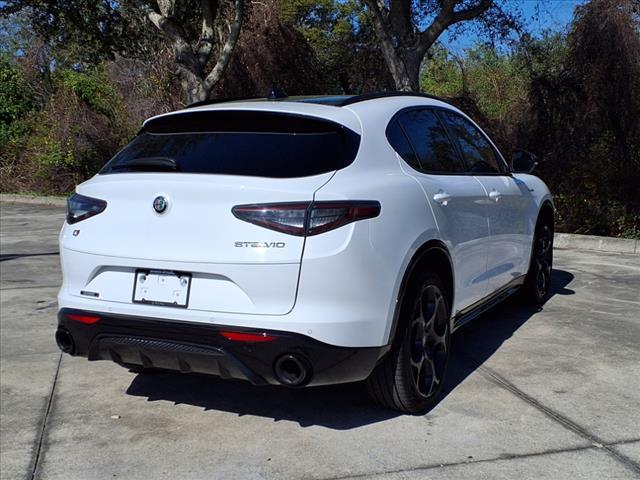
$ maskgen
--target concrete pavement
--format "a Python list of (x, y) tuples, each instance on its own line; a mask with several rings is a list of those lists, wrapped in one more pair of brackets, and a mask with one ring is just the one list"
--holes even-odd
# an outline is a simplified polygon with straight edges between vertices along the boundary
[(539, 478), (640, 478), (640, 256), (557, 249), (552, 297), (539, 312), (511, 301), (491, 311), (454, 336), (452, 365), (445, 398), (425, 416), (404, 416), (378, 408), (369, 401), (361, 384), (302, 390), (263, 388), (201, 376), (164, 373), (136, 375), (112, 363), (61, 356), (54, 342), (57, 285), (60, 281), (56, 237), (65, 212), (61, 208), (1, 203), (0, 310), (0, 478), (5, 479), (102, 479), (106, 478), (265, 479), (306, 478), (310, 479)]

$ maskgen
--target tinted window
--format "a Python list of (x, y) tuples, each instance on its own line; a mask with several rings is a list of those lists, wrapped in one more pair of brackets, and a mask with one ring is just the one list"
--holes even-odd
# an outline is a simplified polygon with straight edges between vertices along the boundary
[(400, 115), (399, 120), (418, 156), (423, 171), (440, 173), (453, 172), (459, 172), (463, 170), (454, 147), (450, 141), (446, 131), (433, 111), (427, 110), (410, 110)]
[(471, 122), (459, 115), (452, 112), (448, 112), (443, 111), (442, 115), (448, 125), (451, 132), (457, 141), (467, 163), (468, 170), (473, 173), (500, 173), (499, 161), (494, 149), (486, 138)]
[(401, 157), (414, 168), (419, 170), (421, 168), (414, 150), (408, 141), (408, 140), (397, 120), (393, 120), (387, 128), (387, 137), (390, 144)]
[(102, 169), (101, 173), (114, 173), (144, 171), (220, 174), (282, 178), (302, 177), (324, 173), (343, 168), (352, 163), (358, 151), (360, 136), (343, 126), (319, 119), (267, 112), (210, 111), (206, 112), (191, 112), (162, 117), (148, 123), (138, 136), (120, 152)]

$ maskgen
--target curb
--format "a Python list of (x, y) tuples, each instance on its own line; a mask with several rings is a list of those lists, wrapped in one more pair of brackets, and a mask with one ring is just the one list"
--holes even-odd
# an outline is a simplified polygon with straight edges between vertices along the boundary
[(63, 197), (47, 196), (34, 196), (14, 194), (0, 194), (0, 202), (13, 203), (32, 204), (52, 206), (62, 207), (66, 207), (67, 203), (67, 199)]
[(554, 248), (564, 249), (585, 250), (591, 250), (616, 253), (640, 254), (640, 240), (630, 239), (575, 234), (557, 233), (554, 236)]

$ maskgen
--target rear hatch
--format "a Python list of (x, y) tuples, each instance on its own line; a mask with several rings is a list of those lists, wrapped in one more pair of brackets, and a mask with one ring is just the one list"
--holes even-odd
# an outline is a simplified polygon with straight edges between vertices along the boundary
[(102, 213), (69, 227), (63, 242), (65, 248), (85, 256), (83, 262), (88, 266), (78, 275), (74, 275), (70, 287), (80, 295), (97, 294), (101, 300), (130, 303), (136, 300), (136, 284), (143, 275), (177, 272), (189, 278), (187, 308), (219, 312), (285, 314), (293, 307), (305, 238), (266, 228), (237, 218), (232, 210), (235, 206), (245, 205), (312, 201), (316, 190), (328, 182), (335, 171), (350, 164), (356, 156), (360, 138), (358, 134), (340, 124), (321, 118), (265, 111), (214, 111), (191, 112), (159, 117), (148, 122), (138, 136), (111, 160), (94, 179), (78, 187), (77, 194), (106, 201), (107, 205)]

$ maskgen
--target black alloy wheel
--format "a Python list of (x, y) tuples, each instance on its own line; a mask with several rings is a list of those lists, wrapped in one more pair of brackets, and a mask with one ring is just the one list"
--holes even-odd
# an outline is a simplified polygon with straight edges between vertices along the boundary
[(422, 413), (432, 408), (438, 401), (443, 388), (450, 352), (450, 306), (440, 277), (434, 272), (426, 272), (417, 276), (412, 282), (405, 295), (401, 309), (398, 336), (391, 350), (380, 364), (376, 367), (367, 381), (370, 394), (374, 400), (385, 407), (407, 413)]
[(523, 289), (523, 293), (526, 301), (536, 304), (542, 304), (549, 297), (551, 286), (551, 279), (553, 264), (553, 231), (551, 226), (545, 222), (537, 226), (533, 246), (532, 254), (529, 271), (527, 275)]
[(413, 386), (418, 394), (427, 400), (438, 392), (442, 383), (449, 353), (448, 336), (448, 323), (446, 301), (440, 289), (435, 284), (427, 284), (419, 296), (413, 315), (413, 321), (410, 332), (409, 348), (411, 371)]

